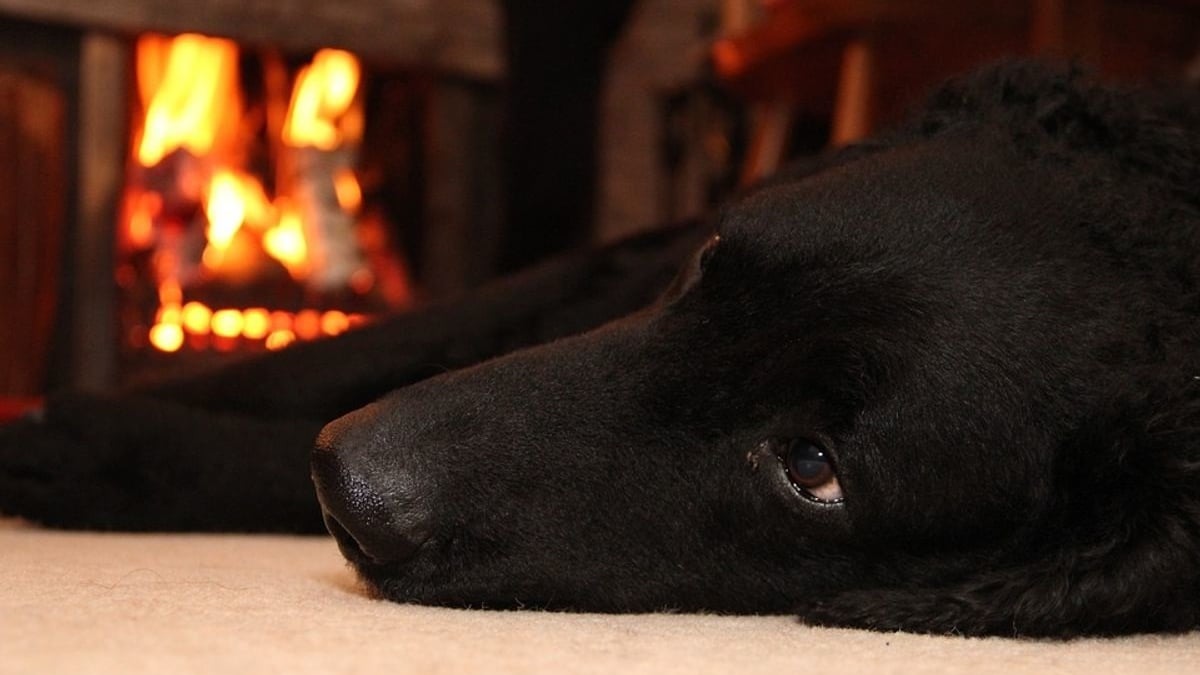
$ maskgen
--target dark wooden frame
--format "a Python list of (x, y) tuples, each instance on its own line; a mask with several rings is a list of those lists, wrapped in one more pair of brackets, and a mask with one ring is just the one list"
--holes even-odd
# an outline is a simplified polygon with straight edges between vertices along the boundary
[(382, 61), (476, 77), (491, 78), (502, 73), (501, 17), (499, 3), (476, 0), (290, 0), (207, 0), (203, 2), (179, 2), (175, 0), (0, 0), (0, 13), (41, 21), (128, 34), (150, 31), (173, 33), (192, 31), (233, 38), (250, 45), (269, 46), (298, 51), (330, 46), (350, 49), (362, 56)]

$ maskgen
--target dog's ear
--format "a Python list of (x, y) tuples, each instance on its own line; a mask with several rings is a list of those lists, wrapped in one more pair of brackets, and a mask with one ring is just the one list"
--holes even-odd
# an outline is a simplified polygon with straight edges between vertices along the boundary
[(975, 569), (941, 587), (917, 582), (913, 587), (854, 591), (799, 608), (802, 618), (811, 623), (930, 633), (1064, 637), (1145, 632), (1183, 632), (1200, 626), (1200, 378), (1172, 369), (1122, 389), (1130, 394), (1115, 396), (1065, 444), (1059, 457), (1054, 497), (1001, 554), (973, 556)]
[(1036, 61), (1003, 61), (948, 81), (931, 93), (924, 106), (908, 122), (908, 133), (927, 138), (964, 126), (989, 126), (1007, 131), (1017, 149), (1030, 156), (1053, 154), (1055, 163), (1102, 160), (1136, 171), (1140, 177), (1157, 181), (1183, 204), (1200, 205), (1195, 185), (1200, 171), (1200, 136), (1193, 131), (1200, 127), (1200, 90), (1176, 86), (1125, 87), (1102, 84), (1094, 74), (1079, 66)]

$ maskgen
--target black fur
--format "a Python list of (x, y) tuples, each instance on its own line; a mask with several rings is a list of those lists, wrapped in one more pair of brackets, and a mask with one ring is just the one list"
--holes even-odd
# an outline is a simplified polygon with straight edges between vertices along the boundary
[[(319, 425), (397, 386), (413, 383), (333, 422), (322, 432), (313, 467), (332, 528), (363, 577), (389, 599), (453, 605), (624, 611), (665, 609), (797, 613), (810, 623), (943, 633), (1049, 636), (1190, 630), (1200, 627), (1200, 366), (1196, 284), (1200, 263), (1200, 143), (1194, 98), (1183, 92), (1130, 92), (1096, 85), (1074, 72), (1008, 63), (947, 84), (909, 126), (784, 175), (725, 210), (717, 220), (720, 243), (688, 262), (665, 294), (646, 309), (582, 334), (480, 363), (491, 356), (589, 329), (643, 305), (704, 230), (683, 229), (552, 265), (463, 301), (194, 380), (104, 399), (74, 395), (51, 400), (44, 418), (0, 431), (0, 509), (54, 525), (138, 529), (315, 529), (321, 520), (299, 466)], [(799, 495), (764, 440), (815, 439), (835, 454), (845, 503), (821, 505)], [(339, 510), (367, 503), (378, 518), (352, 536), (338, 526)], [(396, 541), (401, 531), (414, 545), (391, 561), (364, 552)]]

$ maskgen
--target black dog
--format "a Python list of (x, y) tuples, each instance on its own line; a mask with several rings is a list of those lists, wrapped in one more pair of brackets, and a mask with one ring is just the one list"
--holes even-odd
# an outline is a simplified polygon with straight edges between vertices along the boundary
[[(0, 510), (59, 526), (143, 529), (313, 530), (324, 520), (360, 574), (386, 598), (446, 605), (624, 611), (798, 612), (808, 622), (927, 632), (1063, 636), (1200, 628), (1200, 379), (1197, 282), (1200, 271), (1200, 127), (1195, 103), (1186, 94), (1128, 93), (1090, 84), (1075, 74), (1009, 64), (945, 86), (911, 125), (781, 177), (724, 211), (711, 233), (701, 226), (666, 232), (541, 268), (469, 298), (200, 378), (109, 398), (75, 395), (52, 398), (43, 418), (8, 427), (0, 438)], [(407, 383), (419, 381), (325, 426), (311, 460), (323, 514), (314, 506), (304, 457), (322, 423)], [(651, 301), (688, 250), (707, 238), (663, 294), (644, 310), (596, 328)], [(588, 332), (445, 374), (432, 375), (593, 328)]]

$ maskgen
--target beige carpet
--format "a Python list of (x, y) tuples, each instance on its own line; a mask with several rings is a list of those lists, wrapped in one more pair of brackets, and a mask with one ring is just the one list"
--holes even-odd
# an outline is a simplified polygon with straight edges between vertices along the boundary
[(0, 521), (0, 673), (339, 673), (343, 672), (434, 673), (674, 673), (949, 673), (1200, 673), (1200, 635), (1050, 643), (993, 639), (979, 640), (808, 628), (787, 617), (728, 617), (685, 615), (621, 616), (451, 610), (392, 604), (364, 597), (329, 539), (320, 538), (62, 533)]

